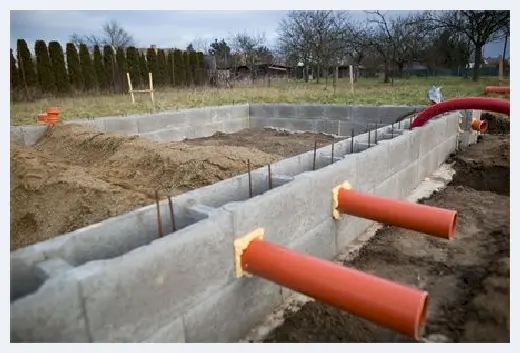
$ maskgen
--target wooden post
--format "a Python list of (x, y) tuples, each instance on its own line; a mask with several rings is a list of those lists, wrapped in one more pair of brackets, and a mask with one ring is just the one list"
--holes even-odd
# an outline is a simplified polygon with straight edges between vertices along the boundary
[(150, 95), (152, 102), (154, 110), (155, 110), (154, 94), (153, 83), (153, 79), (152, 72), (149, 72), (149, 85)]
[(132, 99), (132, 103), (135, 104), (135, 98), (133, 89), (130, 76), (128, 72), (126, 74), (128, 83), (129, 91), (130, 94)]

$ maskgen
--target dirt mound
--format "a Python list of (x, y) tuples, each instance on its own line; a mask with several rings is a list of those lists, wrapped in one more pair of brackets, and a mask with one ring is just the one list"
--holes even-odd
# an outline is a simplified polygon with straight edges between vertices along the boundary
[(190, 146), (181, 142), (158, 143), (136, 137), (124, 137), (112, 134), (96, 133), (84, 127), (72, 125), (58, 125), (33, 147), (19, 147), (11, 144), (11, 250), (59, 235), (154, 202), (154, 190), (158, 189), (163, 198), (166, 194), (174, 196), (192, 189), (208, 185), (227, 178), (247, 172), (247, 160), (250, 160), (252, 168), (260, 167), (281, 158), (253, 148), (221, 146)]
[(501, 135), (510, 133), (510, 120), (508, 116), (504, 116), (499, 114), (487, 113), (483, 113), (480, 119), (487, 120), (488, 124), (488, 128), (487, 133), (492, 134)]
[(509, 195), (510, 191), (510, 146), (508, 137), (483, 135), (479, 142), (463, 154), (455, 157), (456, 167), (457, 172), (453, 178), (452, 185), (465, 185), (478, 190), (488, 190), (503, 195)]

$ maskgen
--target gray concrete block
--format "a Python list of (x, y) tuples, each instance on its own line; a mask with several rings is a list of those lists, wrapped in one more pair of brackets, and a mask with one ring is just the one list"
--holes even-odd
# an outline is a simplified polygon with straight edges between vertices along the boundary
[(267, 118), (254, 117), (250, 117), (249, 120), (249, 127), (254, 128), (263, 128), (269, 126), (269, 124)]
[(239, 118), (241, 119), (236, 119), (227, 121), (222, 124), (222, 132), (229, 134), (231, 133), (235, 133), (241, 130), (249, 128), (249, 120), (246, 118)]
[(190, 125), (190, 121), (189, 121), (187, 112), (184, 110), (180, 110), (176, 111), (173, 111), (165, 113), (164, 114), (165, 121), (166, 127), (189, 127)]
[(152, 334), (153, 335), (143, 342), (156, 343), (185, 343), (185, 337), (184, 326), (182, 317), (174, 319), (174, 320), (158, 330), (158, 331)]
[(13, 251), (10, 255), (10, 300), (13, 301), (33, 292), (37, 290), (43, 283), (42, 279), (37, 276), (34, 270), (35, 263), (45, 260), (44, 254), (33, 247), (27, 247)]
[(339, 125), (341, 123), (339, 120), (317, 119), (316, 118), (314, 125), (313, 131), (320, 133), (332, 134), (336, 135), (340, 132)]
[(25, 146), (25, 141), (24, 137), (23, 128), (22, 126), (11, 126), (10, 129), (10, 142), (16, 144), (20, 146)]
[(156, 130), (151, 132), (145, 133), (139, 135), (140, 137), (149, 139), (150, 140), (160, 142), (175, 141), (179, 141), (183, 140), (187, 138), (191, 138), (194, 134), (191, 127), (187, 126), (182, 127), (169, 127), (164, 129)]
[(266, 104), (250, 104), (249, 107), (249, 117), (252, 118), (259, 118), (257, 119), (266, 118), (272, 118), (277, 117), (278, 110), (276, 105)]
[(310, 186), (305, 192), (307, 200), (305, 200), (315, 206), (304, 216), (309, 224), (314, 227), (324, 221), (323, 220), (332, 218), (332, 207), (333, 203), (332, 196), (332, 190), (337, 186), (347, 181), (356, 189), (358, 184), (360, 175), (358, 171), (358, 154), (348, 156), (344, 159), (322, 169), (312, 172), (306, 173), (296, 177), (296, 180), (301, 179), (310, 179)]
[(203, 125), (209, 124), (213, 123), (211, 113), (211, 109), (209, 108), (196, 108), (192, 109), (185, 109), (184, 112), (186, 113), (187, 117), (187, 121), (189, 125), (193, 127)]
[(247, 121), (248, 120), (250, 116), (249, 110), (249, 104), (241, 104), (243, 105), (239, 105), (227, 106), (230, 107), (231, 116), (231, 120), (243, 119)]
[[(64, 121), (64, 124), (73, 124), (86, 126), (95, 131), (104, 132), (106, 132), (106, 126), (105, 122), (107, 118), (97, 118), (93, 119), (76, 119)], [(117, 119), (119, 118), (115, 118), (113, 119)]]
[(125, 136), (135, 135), (139, 133), (137, 122), (139, 118), (133, 117), (110, 117), (105, 119), (105, 124), (106, 132), (115, 133)]
[(41, 138), (42, 138), (47, 131), (48, 130), (47, 126), (41, 125), (29, 125), (27, 126), (23, 126), (22, 128), (24, 139), (24, 145), (27, 146), (32, 146), (36, 144), (39, 140)]
[(155, 241), (148, 246), (141, 247), (116, 259), (91, 262), (77, 269), (85, 300), (85, 306), (94, 340), (101, 342), (137, 342), (148, 339), (155, 332), (164, 327), (185, 310), (218, 291), (232, 281), (235, 273), (233, 241), (231, 232), (232, 226), (230, 215), (223, 212), (218, 216), (199, 222), (196, 226), (185, 228)]
[(186, 336), (186, 342), (195, 343), (227, 343), (236, 342), (243, 337), (255, 326), (262, 322), (266, 315), (282, 304), (282, 296), (280, 286), (266, 280), (257, 277), (236, 279), (232, 284), (210, 296), (188, 312), (184, 317)]
[(10, 309), (11, 317), (11, 334), (17, 342), (66, 342), (70, 343), (83, 342), (90, 342), (91, 338), (89, 333), (82, 306), (80, 289), (76, 280), (73, 276), (66, 275), (50, 279), (35, 293), (13, 302)]
[(411, 148), (410, 138), (407, 136), (398, 136), (393, 139), (384, 141), (388, 149), (388, 161), (389, 175), (392, 175), (403, 169), (414, 160), (414, 155), (416, 151), (413, 151)]
[(315, 104), (298, 104), (297, 107), (297, 113), (299, 118), (302, 119), (321, 119), (325, 118), (325, 105)]
[(337, 227), (336, 246), (339, 252), (340, 252), (359, 237), (362, 234), (366, 231), (366, 229), (375, 223), (374, 221), (366, 219), (343, 214), (340, 219), (335, 221), (337, 223)]
[(311, 190), (311, 182), (309, 178), (296, 179), (292, 182), (284, 185), (272, 190), (268, 191), (260, 197), (256, 197), (247, 201), (230, 203), (222, 208), (233, 213), (233, 220), (235, 237), (241, 237), (249, 233), (256, 228), (261, 227), (265, 229), (265, 239), (281, 245), (290, 244), (292, 241), (301, 236), (309, 229), (318, 224), (323, 218), (309, 216), (315, 212), (316, 208), (308, 196), (309, 190)]
[(421, 182), (427, 177), (436, 169), (437, 165), (438, 158), (437, 151), (433, 150), (421, 157), (418, 161), (418, 178), (419, 182)]
[(325, 113), (324, 115), (326, 119), (337, 120), (349, 120), (351, 117), (351, 106), (349, 105), (327, 105), (325, 108)]
[(209, 113), (211, 118), (211, 122), (214, 123), (222, 123), (231, 120), (231, 106), (216, 106), (214, 107), (209, 107)]
[(387, 145), (376, 145), (358, 154), (357, 163), (358, 172), (357, 184), (353, 185), (355, 189), (361, 192), (366, 192), (375, 188), (376, 187), (389, 176), (389, 150)]
[(350, 105), (350, 112), (351, 120), (358, 121), (360, 120), (365, 122), (377, 122), (384, 115), (380, 106), (375, 106), (352, 105)]
[(459, 124), (459, 120), (460, 114), (457, 112), (449, 114), (448, 114), (445, 119), (446, 119), (446, 138), (448, 138), (452, 136), (456, 136), (458, 134)]
[(307, 232), (293, 243), (288, 246), (292, 250), (299, 252), (325, 260), (332, 260), (337, 254), (336, 242), (337, 224), (332, 217), (330, 217), (320, 224)]
[(274, 116), (278, 118), (299, 118), (297, 109), (297, 105), (293, 104), (278, 104), (273, 106), (274, 110)]
[(36, 265), (35, 272), (37, 277), (44, 281), (52, 277), (55, 277), (63, 274), (73, 268), (71, 265), (64, 260), (60, 258), (54, 258), (39, 263)]
[(166, 128), (167, 124), (166, 119), (166, 114), (151, 114), (149, 115), (145, 115), (137, 118), (137, 122), (138, 132), (140, 134)]
[(409, 195), (419, 184), (423, 180), (418, 180), (418, 161), (414, 161), (403, 169), (397, 172), (395, 175), (397, 182), (398, 193), (397, 197), (400, 199), (404, 199), (409, 196)]
[(388, 178), (382, 182), (378, 184), (374, 190), (374, 195), (382, 197), (395, 199), (399, 199), (401, 193), (399, 188), (397, 176), (393, 175)]

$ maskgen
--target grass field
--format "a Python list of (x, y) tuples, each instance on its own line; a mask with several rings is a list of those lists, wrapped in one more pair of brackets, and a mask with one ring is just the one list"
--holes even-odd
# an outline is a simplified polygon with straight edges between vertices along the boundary
[[(360, 79), (352, 92), (347, 79), (340, 79), (334, 93), (331, 79), (326, 87), (324, 78), (319, 84), (291, 81), (271, 82), (270, 87), (262, 79), (253, 84), (238, 84), (232, 89), (217, 88), (175, 89), (170, 88), (158, 89), (155, 93), (155, 112), (180, 108), (261, 102), (272, 103), (284, 102), (289, 103), (336, 103), (359, 104), (401, 104), (410, 105), (415, 104), (424, 105), (428, 104), (427, 91), (432, 85), (441, 86), (445, 99), (463, 96), (474, 96), (483, 95), (485, 85), (499, 85), (497, 77), (483, 77), (477, 84), (468, 79), (453, 77), (429, 77), (425, 78), (395, 79), (394, 85), (382, 83), (380, 79)], [(139, 113), (152, 113), (154, 109), (148, 94), (136, 95), (136, 105), (132, 104), (130, 95), (98, 95), (45, 99), (27, 103), (10, 104), (10, 125), (31, 124), (35, 123), (37, 114), (44, 112), (47, 107), (56, 106), (62, 109), (61, 119), (65, 120), (76, 118), (88, 118), (106, 116), (120, 116)]]

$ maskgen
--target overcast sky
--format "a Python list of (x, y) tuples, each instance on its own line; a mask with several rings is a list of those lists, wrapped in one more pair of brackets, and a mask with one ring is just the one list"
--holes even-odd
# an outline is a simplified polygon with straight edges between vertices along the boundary
[[(160, 47), (173, 47), (184, 48), (196, 38), (207, 38), (213, 40), (217, 38), (229, 38), (232, 33), (245, 32), (251, 35), (265, 33), (268, 46), (275, 46), (277, 35), (276, 30), (281, 19), (285, 17), (288, 11), (273, 10), (269, 11), (158, 11), (37, 11), (33, 10), (19, 11), (11, 10), (10, 39), (11, 48), (15, 48), (17, 38), (23, 38), (27, 41), (29, 48), (33, 50), (35, 40), (42, 39), (46, 41), (57, 40), (63, 44), (68, 41), (72, 33), (85, 34), (101, 34), (101, 26), (109, 20), (116, 20), (133, 36), (138, 47), (147, 47), (154, 44)], [(484, 51), (485, 56), (496, 56), (502, 53), (503, 43), (495, 43), (487, 46)], [(361, 11), (351, 11), (354, 20), (365, 20), (365, 14)], [(391, 15), (405, 14), (409, 11), (390, 11)], [(507, 56), (510, 56), (508, 47)]]

